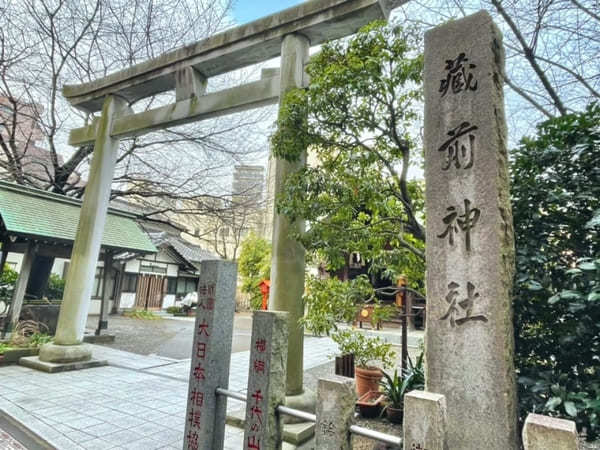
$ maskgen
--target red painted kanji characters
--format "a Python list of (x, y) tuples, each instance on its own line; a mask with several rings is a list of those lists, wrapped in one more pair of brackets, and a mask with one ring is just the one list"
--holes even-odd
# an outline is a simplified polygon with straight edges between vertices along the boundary
[(256, 399), (255, 400), (255, 404), (257, 404), (264, 399), (263, 398), (261, 391), (262, 390), (257, 390), (258, 391), (254, 391), (256, 392), (252, 394), (252, 398)]
[(265, 369), (265, 362), (261, 360), (254, 360), (253, 362), (253, 366), (255, 373), (263, 373), (264, 375)]
[(256, 406), (252, 406), (250, 411), (251, 415), (251, 419), (255, 417), (257, 418), (261, 426), (262, 424), (262, 411), (260, 407), (255, 405)]
[(261, 352), (259, 353), (265, 352), (266, 348), (266, 340), (264, 339), (257, 339), (255, 343), (255, 347), (258, 352)]
[(196, 380), (198, 381), (205, 380), (205, 370), (199, 363), (194, 369), (193, 374)]
[(204, 393), (200, 392), (195, 389), (193, 389), (193, 390), (190, 397), (190, 401), (191, 401), (193, 406), (202, 407), (204, 398)]
[(210, 335), (208, 331), (209, 327), (208, 323), (206, 323), (206, 320), (203, 320), (203, 322), (199, 324), (198, 329), (198, 336), (205, 335), (208, 337)]
[(206, 355), (206, 343), (200, 342), (197, 343), (197, 347), (196, 356), (199, 358), (204, 359)]
[(209, 298), (203, 299), (199, 299), (199, 307), (204, 310), (208, 310), (210, 311), (214, 310), (215, 300), (214, 298), (210, 297)]
[(260, 439), (257, 439), (256, 436), (248, 436), (247, 441), (247, 449), (250, 450), (260, 450)]
[(198, 428), (200, 427), (201, 413), (201, 411), (196, 409), (196, 410), (192, 408), (189, 413), (188, 420), (188, 421), (192, 427)]
[(187, 449), (190, 450), (198, 450), (199, 446), (198, 445), (198, 435), (197, 433), (193, 431), (189, 431), (187, 437)]
[(205, 297), (207, 296), (214, 297), (215, 291), (215, 285), (213, 284), (208, 284), (210, 285), (203, 284), (205, 285), (199, 285), (198, 290), (198, 295), (201, 297)]

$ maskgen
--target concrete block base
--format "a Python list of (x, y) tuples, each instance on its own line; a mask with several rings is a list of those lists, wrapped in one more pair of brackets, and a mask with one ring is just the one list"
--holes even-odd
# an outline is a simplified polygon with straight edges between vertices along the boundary
[[(284, 444), (287, 444), (291, 448), (295, 448), (295, 446), (299, 446), (307, 442), (314, 437), (315, 428), (315, 424), (311, 422), (301, 422), (303, 423), (284, 424), (283, 435)], [(245, 409), (240, 409), (228, 414), (226, 418), (226, 423), (231, 426), (238, 428), (244, 429), (245, 425)]]
[(23, 357), (19, 359), (19, 365), (42, 371), (49, 373), (54, 373), (98, 367), (108, 365), (107, 360), (101, 360), (91, 359), (86, 361), (82, 361), (69, 363), (56, 363), (41, 361), (38, 356), (33, 356), (29, 357)]
[(307, 441), (313, 437), (315, 432), (315, 424), (312, 422), (301, 422), (303, 423), (284, 424), (283, 431), (283, 440), (294, 445), (299, 445)]

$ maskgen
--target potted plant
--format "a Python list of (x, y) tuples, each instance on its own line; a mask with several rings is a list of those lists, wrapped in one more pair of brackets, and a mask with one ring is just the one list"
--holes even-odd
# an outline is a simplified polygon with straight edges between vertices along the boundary
[(341, 330), (331, 335), (332, 339), (337, 343), (341, 353), (346, 354), (350, 353), (354, 354), (355, 364), (355, 374), (357, 395), (360, 398), (369, 391), (378, 391), (380, 381), (383, 376), (381, 368), (376, 365), (376, 363), (385, 367), (390, 367), (394, 361), (395, 353), (392, 349), (392, 345), (379, 337), (370, 337), (366, 336), (362, 333), (352, 330)]
[(383, 403), (385, 399), (384, 395), (378, 391), (368, 391), (357, 400), (356, 404), (358, 407), (361, 416), (367, 418), (373, 418), (379, 416), (382, 408)]
[(415, 390), (420, 390), (424, 389), (424, 384), (423, 351), (417, 358), (416, 364), (413, 364), (412, 360), (408, 357), (408, 367), (402, 371), (402, 377), (399, 377), (396, 369), (393, 376), (383, 372), (384, 379), (381, 383), (387, 402), (385, 408), (386, 414), (389, 421), (395, 423), (402, 423), (403, 417), (403, 398), (406, 393)]
[(393, 423), (402, 423), (403, 415), (403, 398), (404, 394), (402, 378), (398, 376), (397, 370), (395, 370), (393, 377), (385, 372), (383, 372), (384, 379), (382, 380), (381, 384), (386, 400), (385, 412), (389, 421)]

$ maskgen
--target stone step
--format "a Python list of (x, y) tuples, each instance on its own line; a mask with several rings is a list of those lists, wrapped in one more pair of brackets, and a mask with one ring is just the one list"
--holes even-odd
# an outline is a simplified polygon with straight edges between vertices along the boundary
[[(284, 448), (294, 449), (310, 440), (314, 435), (315, 424), (312, 422), (300, 422), (302, 423), (284, 424), (283, 433), (283, 438), (284, 442), (289, 446)], [(245, 425), (245, 409), (240, 409), (228, 412), (226, 419), (226, 424), (237, 428), (244, 429)]]

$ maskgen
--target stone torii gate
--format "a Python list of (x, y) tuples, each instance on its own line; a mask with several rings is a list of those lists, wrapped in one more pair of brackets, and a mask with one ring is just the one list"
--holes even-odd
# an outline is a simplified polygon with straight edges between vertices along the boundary
[[(304, 67), (308, 59), (309, 47), (355, 33), (360, 27), (374, 20), (388, 17), (391, 10), (408, 0), (312, 0), (281, 12), (232, 29), (88, 83), (63, 87), (63, 94), (73, 106), (88, 113), (102, 112), (91, 124), (71, 131), (68, 144), (75, 146), (94, 144), (94, 152), (68, 275), (54, 343), (44, 346), (40, 352), (40, 360), (51, 363), (65, 363), (89, 360), (92, 352), (82, 342), (101, 239), (103, 232), (120, 139), (144, 134), (157, 130), (275, 103), (290, 89), (308, 85)], [(289, 312), (290, 330), (287, 367), (287, 395), (300, 395), (303, 391), (303, 329), (296, 323), (303, 314), (302, 297), (304, 286), (304, 249), (290, 237), (290, 230), (303, 228), (303, 222), (292, 223), (274, 213), (270, 309)], [(274, 71), (265, 71), (261, 80), (213, 93), (205, 93), (207, 83), (211, 77), (264, 61), (281, 55), (281, 73), (273, 75)], [(132, 112), (130, 105), (138, 100), (167, 91), (175, 91), (176, 103), (137, 113)], [(304, 162), (292, 164), (276, 159), (276, 195), (288, 174), (300, 168)]]

